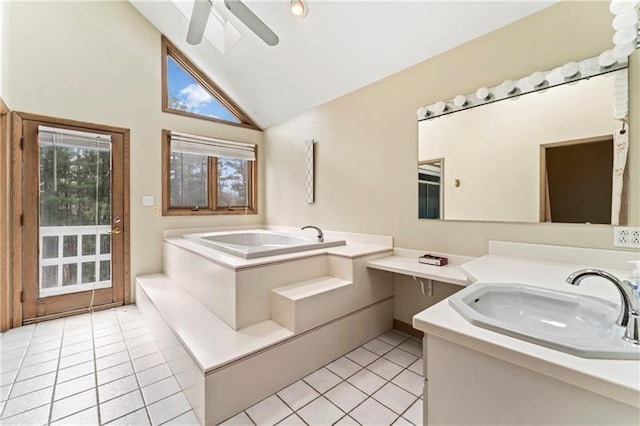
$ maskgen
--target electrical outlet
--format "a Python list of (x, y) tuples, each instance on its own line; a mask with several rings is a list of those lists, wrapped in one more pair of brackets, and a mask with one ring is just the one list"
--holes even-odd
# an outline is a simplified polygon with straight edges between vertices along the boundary
[(627, 227), (616, 226), (614, 229), (614, 247), (622, 247), (635, 248), (640, 249), (640, 227)]

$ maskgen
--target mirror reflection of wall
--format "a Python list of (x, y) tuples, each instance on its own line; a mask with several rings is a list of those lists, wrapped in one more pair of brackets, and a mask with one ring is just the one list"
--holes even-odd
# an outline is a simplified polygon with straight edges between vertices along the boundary
[(418, 166), (419, 210), (419, 219), (442, 219), (442, 197), (441, 180), (443, 175), (444, 165), (441, 158), (436, 160), (430, 160), (421, 162)]
[[(607, 160), (597, 162), (609, 168), (597, 172), (608, 175), (607, 179), (595, 177), (594, 157), (587, 158), (576, 148), (567, 148), (577, 142), (605, 138), (612, 153), (612, 137), (621, 130), (621, 122), (613, 118), (614, 88), (616, 78), (626, 78), (627, 70), (620, 70), (540, 91), (492, 103), (419, 122), (419, 166), (431, 159), (443, 159), (447, 165), (447, 175), (441, 182), (439, 218), (447, 220), (468, 220), (518, 222), (530, 222), (611, 223), (613, 161), (610, 154)], [(564, 163), (560, 167), (565, 173), (560, 179), (567, 184), (571, 180), (574, 185), (570, 190), (558, 183), (556, 173), (551, 177), (547, 168), (553, 164), (552, 158), (545, 166), (546, 155), (555, 152), (551, 147), (566, 145)], [(596, 188), (608, 186), (608, 191), (599, 191), (599, 198), (580, 198), (582, 204), (575, 204), (573, 209), (581, 209), (585, 214), (562, 214), (559, 198), (574, 199), (581, 193), (594, 194)], [(425, 198), (422, 179), (419, 179), (420, 197), (419, 218), (432, 218), (423, 206)], [(628, 223), (626, 212), (633, 200), (621, 200), (620, 224)], [(602, 203), (606, 196), (606, 204), (602, 209), (586, 208), (585, 203)], [(639, 167), (638, 158), (627, 162), (626, 169)], [(562, 195), (562, 191), (571, 191), (571, 196)], [(566, 174), (571, 171), (575, 172), (570, 179)], [(549, 177), (554, 182), (549, 186)], [(544, 148), (549, 152), (543, 156)], [(604, 220), (607, 210), (609, 218)]]

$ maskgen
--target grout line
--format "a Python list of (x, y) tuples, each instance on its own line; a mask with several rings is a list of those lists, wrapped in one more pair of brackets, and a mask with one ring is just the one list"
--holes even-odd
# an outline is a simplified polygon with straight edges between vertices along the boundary
[(92, 357), (94, 365), (94, 377), (95, 385), (94, 389), (95, 393), (97, 409), (97, 416), (98, 424), (101, 425), (102, 423), (101, 417), (100, 402), (98, 388), (98, 373), (96, 356), (95, 352), (96, 348), (94, 338), (94, 331), (93, 312), (89, 312), (89, 319), (91, 327), (91, 331), (92, 339), (91, 338), (92, 345), (93, 357)]
[[(138, 378), (136, 369), (132, 358), (130, 352), (130, 348), (126, 338), (124, 339), (124, 332), (117, 311), (116, 312), (116, 316), (117, 324), (121, 331), (125, 344), (126, 350), (129, 358), (129, 362), (131, 363), (133, 371), (133, 375), (135, 379), (138, 389), (137, 389), (140, 393), (145, 413), (150, 425), (153, 425), (151, 418), (149, 410), (144, 395), (142, 391), (142, 387)], [(146, 321), (141, 317), (145, 323), (146, 327)]]
[[(66, 319), (62, 319), (62, 334), (59, 341), (60, 345), (59, 350), (55, 372), (54, 383), (52, 387), (52, 391), (50, 405), (49, 409), (48, 422), (47, 424), (50, 424), (52, 420), (54, 401), (58, 375), (60, 368), (60, 364), (62, 349), (62, 342), (64, 338), (64, 333), (65, 331), (64, 326), (66, 322)], [(36, 329), (40, 325), (36, 324)]]
[(36, 327), (34, 326), (28, 338), (28, 342), (25, 347), (21, 356), (18, 367), (15, 371), (15, 375), (12, 380), (10, 384), (9, 392), (8, 392), (6, 401), (4, 401), (0, 410), (0, 419), (2, 419), (8, 402), (19, 374), (22, 367), (23, 362), (29, 347), (30, 347), (34, 332)]

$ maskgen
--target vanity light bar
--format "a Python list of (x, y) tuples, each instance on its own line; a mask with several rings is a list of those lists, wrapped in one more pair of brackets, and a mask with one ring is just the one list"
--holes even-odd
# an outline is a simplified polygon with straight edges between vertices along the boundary
[(609, 50), (597, 57), (591, 58), (578, 62), (570, 62), (564, 65), (545, 72), (535, 72), (528, 76), (515, 80), (507, 80), (498, 85), (491, 87), (481, 87), (476, 92), (465, 95), (458, 95), (454, 99), (446, 101), (439, 101), (433, 104), (418, 108), (416, 112), (418, 121), (423, 121), (506, 99), (511, 98), (565, 84), (627, 68), (629, 59), (616, 60)]

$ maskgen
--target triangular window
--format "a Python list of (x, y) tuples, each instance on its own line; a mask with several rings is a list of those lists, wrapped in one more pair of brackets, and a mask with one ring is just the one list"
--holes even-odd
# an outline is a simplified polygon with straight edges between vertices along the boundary
[(183, 54), (164, 37), (162, 37), (163, 65), (163, 111), (245, 127), (260, 129), (257, 125), (216, 85)]

